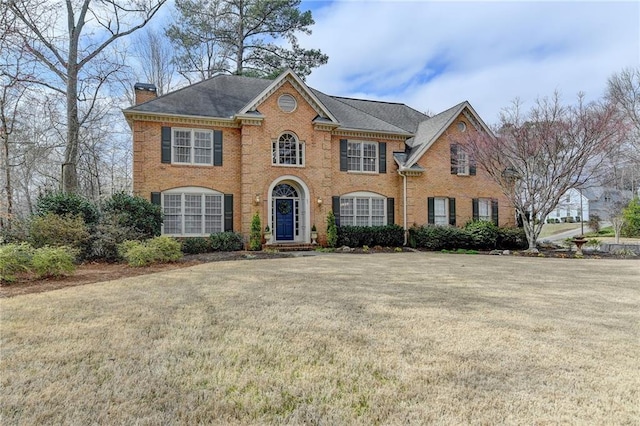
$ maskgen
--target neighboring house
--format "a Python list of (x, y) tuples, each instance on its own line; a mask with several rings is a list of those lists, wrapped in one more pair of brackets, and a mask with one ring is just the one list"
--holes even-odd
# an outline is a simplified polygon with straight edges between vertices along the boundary
[(489, 131), (468, 102), (463, 102), (431, 118), (403, 104), (329, 96), (308, 86), (289, 69), (274, 80), (221, 75), (156, 98), (153, 85), (136, 84), (136, 105), (123, 111), (133, 131), (133, 192), (163, 206), (164, 215), (163, 234), (178, 236), (202, 236), (231, 229), (248, 236), (252, 215), (259, 212), (263, 229), (267, 225), (273, 230), (272, 243), (310, 243), (310, 228), (315, 224), (322, 240), (326, 233), (326, 220), (329, 210), (333, 209), (338, 224), (367, 226), (393, 224), (404, 226), (429, 223), (461, 226), (473, 219), (491, 220), (501, 225), (514, 225), (514, 213), (499, 189), (454, 141), (465, 132)]
[(626, 204), (631, 200), (633, 193), (627, 190), (621, 190), (608, 187), (599, 186), (580, 189), (571, 188), (562, 196), (558, 205), (554, 211), (546, 218), (546, 223), (551, 219), (555, 222), (580, 221), (582, 217), (584, 221), (588, 221), (590, 217), (596, 216), (603, 220), (609, 220), (610, 216), (618, 209), (621, 203)]
[(621, 204), (627, 204), (633, 198), (633, 193), (628, 190), (624, 190), (608, 187), (591, 187), (583, 189), (583, 195), (589, 200), (588, 205), (588, 212), (591, 217), (596, 216), (603, 220), (609, 220), (612, 214), (614, 214), (620, 210)]
[(556, 209), (547, 216), (546, 221), (548, 223), (571, 222), (580, 222), (581, 220), (588, 221), (589, 219), (589, 200), (583, 190), (571, 188), (562, 195)]

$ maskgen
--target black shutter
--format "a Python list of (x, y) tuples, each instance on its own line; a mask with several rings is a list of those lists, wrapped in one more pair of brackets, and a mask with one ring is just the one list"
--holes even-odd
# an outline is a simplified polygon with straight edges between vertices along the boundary
[(387, 198), (387, 225), (391, 225), (395, 224), (395, 215), (394, 202), (394, 198)]
[(472, 200), (472, 217), (473, 221), (478, 221), (479, 219), (479, 199), (475, 198), (473, 199)]
[(475, 176), (476, 174), (476, 170), (477, 168), (475, 158), (471, 155), (469, 155), (469, 173), (471, 176)]
[(214, 130), (213, 151), (213, 166), (223, 166), (223, 136), (222, 131), (218, 130)]
[(336, 224), (339, 228), (340, 224), (340, 197), (338, 196), (333, 196), (332, 199), (332, 209), (335, 217), (336, 223)]
[(224, 194), (224, 231), (233, 231), (233, 194)]
[(155, 205), (161, 205), (161, 193), (159, 192), (151, 192), (151, 203)]
[(435, 217), (434, 198), (429, 196), (428, 201), (428, 223), (430, 224), (434, 224), (435, 222)]
[(161, 163), (171, 163), (171, 127), (161, 127)]
[(341, 139), (340, 142), (340, 171), (347, 171), (348, 169), (348, 156), (347, 158), (348, 141), (345, 139)]
[(499, 214), (498, 205), (498, 200), (493, 199), (492, 201), (491, 199), (491, 207), (492, 211), (491, 212), (492, 216), (492, 220), (495, 225), (498, 226), (499, 217), (498, 212)]
[(386, 148), (387, 144), (383, 142), (378, 144), (379, 154), (379, 173), (387, 173), (387, 169), (386, 165), (387, 163)]
[(449, 198), (449, 223), (452, 227), (456, 225), (456, 215), (455, 198)]
[(450, 149), (450, 153), (451, 159), (450, 157), (451, 167), (451, 174), (458, 174), (458, 169), (457, 152), (458, 148), (457, 144), (451, 144)]

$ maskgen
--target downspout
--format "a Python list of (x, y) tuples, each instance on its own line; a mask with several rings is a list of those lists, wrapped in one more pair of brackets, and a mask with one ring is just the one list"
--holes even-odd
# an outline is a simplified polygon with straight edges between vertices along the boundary
[(398, 169), (398, 173), (403, 177), (403, 219), (404, 241), (403, 246), (407, 246), (408, 242), (407, 214), (407, 174)]

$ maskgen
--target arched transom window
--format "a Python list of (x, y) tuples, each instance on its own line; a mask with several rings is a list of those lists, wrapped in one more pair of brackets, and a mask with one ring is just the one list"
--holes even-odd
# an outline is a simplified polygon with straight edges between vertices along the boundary
[(294, 187), (288, 184), (284, 183), (283, 184), (279, 184), (273, 189), (272, 194), (274, 197), (281, 198), (298, 198), (298, 193)]
[(304, 166), (304, 144), (298, 140), (298, 139), (293, 133), (284, 133), (276, 140), (272, 141), (272, 163), (275, 165), (300, 166)]

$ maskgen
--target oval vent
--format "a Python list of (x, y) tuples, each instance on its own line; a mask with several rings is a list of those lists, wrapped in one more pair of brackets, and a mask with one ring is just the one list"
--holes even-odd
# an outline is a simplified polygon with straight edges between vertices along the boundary
[(284, 94), (279, 97), (278, 101), (278, 105), (281, 110), (285, 112), (289, 113), (295, 110), (297, 105), (296, 99), (291, 95), (287, 94)]

